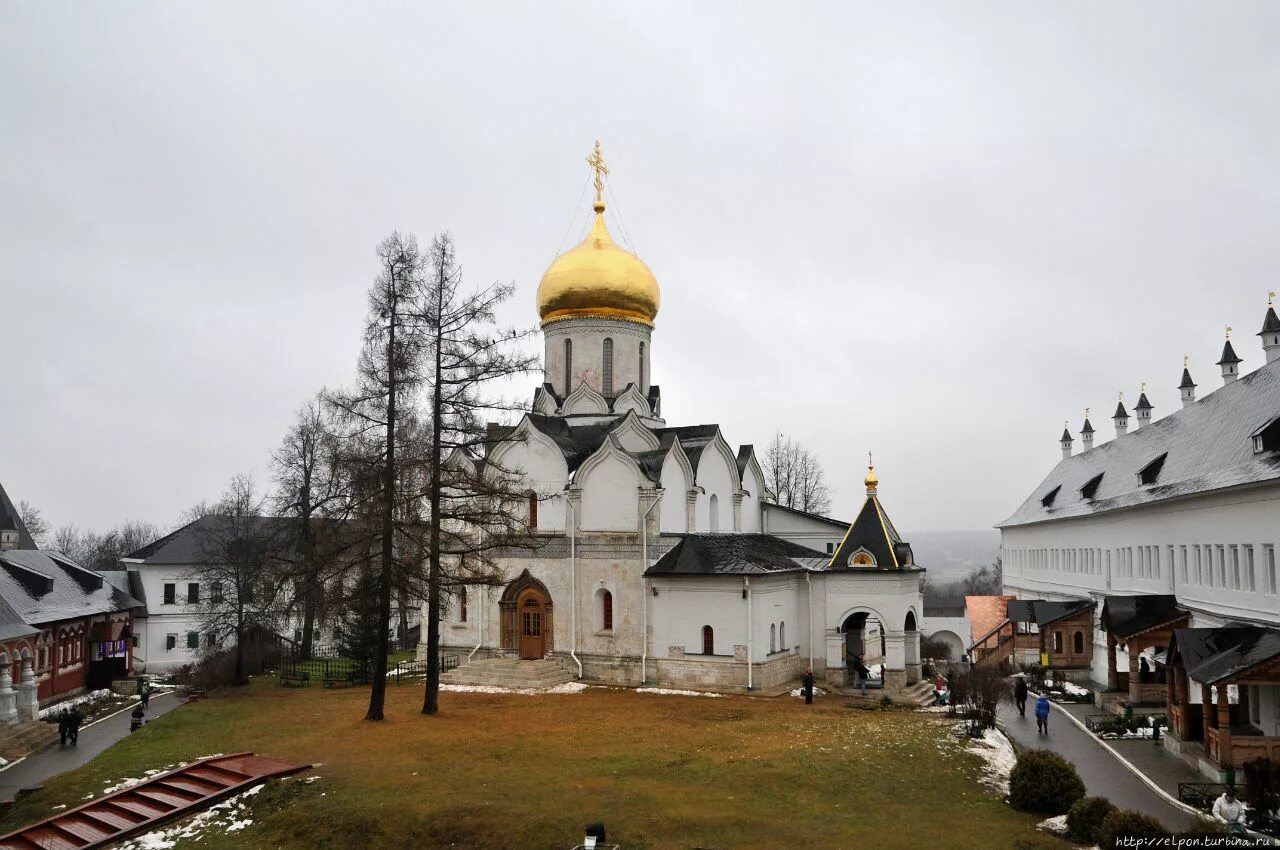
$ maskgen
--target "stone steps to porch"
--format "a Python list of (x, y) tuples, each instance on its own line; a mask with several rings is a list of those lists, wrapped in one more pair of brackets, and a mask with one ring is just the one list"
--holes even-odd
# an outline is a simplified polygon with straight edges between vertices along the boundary
[(923, 707), (933, 705), (936, 700), (934, 686), (929, 682), (921, 681), (904, 689), (896, 695), (889, 694), (881, 688), (868, 689), (865, 698), (857, 687), (839, 690), (842, 695), (859, 701), (878, 702), (886, 695), (890, 696), (896, 704)]
[(59, 734), (55, 724), (38, 721), (26, 721), (13, 726), (0, 727), (0, 757), (11, 761), (42, 749), (58, 740)]
[(572, 681), (573, 676), (560, 661), (552, 659), (528, 660), (498, 658), (474, 660), (441, 675), (441, 682), (447, 684), (528, 689), (545, 689)]

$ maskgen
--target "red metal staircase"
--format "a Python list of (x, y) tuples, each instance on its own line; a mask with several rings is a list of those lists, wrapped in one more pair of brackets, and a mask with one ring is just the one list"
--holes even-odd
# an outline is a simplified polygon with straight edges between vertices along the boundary
[(102, 847), (131, 835), (153, 829), (162, 822), (180, 818), (207, 807), (221, 799), (237, 794), (269, 778), (287, 775), (304, 769), (310, 765), (292, 765), (248, 752), (203, 759), (92, 801), (1, 837), (0, 850), (82, 850)]

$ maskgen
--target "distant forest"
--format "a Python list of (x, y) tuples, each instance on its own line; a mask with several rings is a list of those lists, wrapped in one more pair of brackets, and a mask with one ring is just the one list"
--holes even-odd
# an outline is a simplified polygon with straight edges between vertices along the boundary
[(1000, 536), (997, 530), (985, 530), (953, 531), (923, 531), (903, 532), (903, 538), (911, 545), (915, 561), (919, 565), (927, 569), (931, 583), (948, 582), (961, 579), (975, 569), (989, 565), (1000, 555)]

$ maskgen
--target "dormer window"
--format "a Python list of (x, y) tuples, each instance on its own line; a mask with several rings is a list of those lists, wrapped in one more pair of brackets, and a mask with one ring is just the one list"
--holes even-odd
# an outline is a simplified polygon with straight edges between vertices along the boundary
[(1040, 500), (1043, 507), (1047, 508), (1052, 506), (1062, 486), (1060, 485), (1055, 487), (1050, 491)]
[(1156, 484), (1167, 456), (1167, 452), (1157, 457), (1148, 464), (1138, 473), (1139, 483), (1144, 486)]
[(1082, 498), (1089, 500), (1093, 499), (1103, 478), (1104, 473), (1099, 473), (1087, 482), (1080, 490)]
[(1276, 417), (1251, 435), (1253, 442), (1253, 450), (1255, 454), (1280, 450), (1280, 417)]

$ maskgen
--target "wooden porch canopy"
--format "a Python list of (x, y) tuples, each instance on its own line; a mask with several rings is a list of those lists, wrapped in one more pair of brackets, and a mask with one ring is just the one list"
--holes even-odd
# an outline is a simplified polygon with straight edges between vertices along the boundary
[[(1280, 761), (1280, 737), (1265, 736), (1247, 726), (1247, 713), (1244, 706), (1236, 705), (1234, 714), (1229, 699), (1228, 686), (1280, 686), (1280, 631), (1258, 627), (1175, 629), (1168, 653), (1168, 668), (1173, 678), (1168, 694), (1168, 716), (1172, 730), (1184, 741), (1203, 737), (1205, 755), (1222, 767), (1236, 766), (1259, 756)], [(1194, 707), (1190, 700), (1190, 687), (1193, 680), (1201, 687), (1201, 712), (1199, 728), (1194, 724)]]
[(90, 642), (114, 642), (131, 636), (128, 623), (124, 621), (99, 621), (91, 625), (89, 636)]
[[(1133, 596), (1109, 596), (1105, 598), (1101, 614), (1101, 623), (1107, 634), (1108, 690), (1117, 690), (1127, 686), (1130, 704), (1164, 701), (1164, 685), (1157, 685), (1147, 689), (1154, 693), (1145, 694), (1140, 678), (1140, 652), (1154, 646), (1169, 646), (1174, 629), (1187, 627), (1191, 614), (1178, 606), (1176, 597), (1171, 595), (1137, 595)], [(1119, 643), (1126, 644), (1129, 659), (1127, 681), (1122, 685), (1117, 667), (1116, 650)]]

